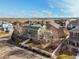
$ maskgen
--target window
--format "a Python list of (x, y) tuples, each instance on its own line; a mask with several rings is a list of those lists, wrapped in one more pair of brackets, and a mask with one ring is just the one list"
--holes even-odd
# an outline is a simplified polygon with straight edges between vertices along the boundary
[(70, 36), (73, 36), (73, 32), (70, 32)]
[(75, 43), (73, 42), (69, 42), (71, 46), (72, 45), (75, 46)]
[(77, 33), (77, 36), (79, 36), (79, 33)]
[(79, 47), (79, 43), (77, 43), (77, 47)]

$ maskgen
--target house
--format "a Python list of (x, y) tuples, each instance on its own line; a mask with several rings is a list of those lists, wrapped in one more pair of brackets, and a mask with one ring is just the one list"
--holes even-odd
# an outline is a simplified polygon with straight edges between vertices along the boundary
[(65, 41), (66, 46), (69, 48), (69, 51), (73, 50), (71, 49), (78, 50), (79, 52), (79, 27), (75, 27), (77, 28), (74, 28), (68, 32), (70, 32), (69, 38)]
[(79, 26), (79, 20), (69, 20), (71, 21), (67, 22), (69, 24), (66, 24), (66, 25), (68, 29), (72, 29)]
[(2, 23), (3, 31), (8, 32), (11, 34), (13, 33), (14, 29), (12, 24), (8, 22), (4, 22)]
[(28, 39), (31, 39), (35, 41), (39, 40), (39, 31), (41, 34), (41, 29), (42, 31), (45, 30), (41, 28), (43, 27), (39, 24), (36, 25), (28, 24), (24, 27), (26, 27), (26, 31), (27, 31), (26, 35), (28, 36)]
[(14, 30), (14, 29), (12, 24), (8, 22), (0, 21), (0, 39), (1, 37), (0, 42), (4, 41), (2, 42), (5, 42), (10, 39), (11, 39), (12, 34)]
[(11, 23), (7, 22), (5, 22), (1, 21), (0, 24), (0, 30), (7, 32), (8, 30), (9, 33), (13, 33), (14, 29), (13, 30), (13, 25)]
[[(46, 43), (44, 44), (48, 43), (53, 44), (51, 43), (56, 43), (60, 42), (62, 37), (64, 37), (64, 33), (63, 30), (60, 25), (55, 23), (56, 22), (50, 21), (40, 21), (40, 22), (39, 24), (37, 20), (37, 22), (35, 21), (31, 21), (27, 22), (22, 24), (23, 25), (18, 24), (14, 26), (14, 31), (12, 36), (12, 40), (13, 39), (18, 41), (18, 37), (21, 42), (22, 39), (22, 42), (24, 38), (24, 40), (29, 39), (30, 39), (34, 42), (37, 43), (41, 43), (43, 44)], [(18, 31), (18, 29), (19, 29), (19, 30)]]
[(0, 29), (1, 31), (4, 30), (2, 26), (2, 20), (0, 23)]
[(31, 24), (33, 23), (27, 24), (25, 25), (27, 33), (26, 34), (28, 38), (33, 40), (35, 42), (43, 43), (47, 43), (50, 42), (48, 43), (52, 42), (51, 43), (56, 41), (56, 42), (62, 39), (59, 39), (63, 37), (64, 37), (64, 33), (62, 28), (60, 27), (62, 26), (58, 26), (60, 25), (53, 22), (51, 23), (47, 21), (46, 20), (46, 24), (44, 21), (44, 24), (40, 25), (42, 24)]

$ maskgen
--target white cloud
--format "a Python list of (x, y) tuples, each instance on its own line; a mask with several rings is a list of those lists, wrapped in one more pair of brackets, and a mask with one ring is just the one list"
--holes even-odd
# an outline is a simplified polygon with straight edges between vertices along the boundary
[(52, 17), (53, 17), (53, 16), (52, 12), (51, 12), (47, 10), (43, 10), (39, 11), (35, 10), (27, 10), (29, 11), (25, 10), (21, 10), (17, 11), (10, 11), (8, 12), (4, 11), (0, 11), (0, 18), (5, 18), (3, 17), (10, 18), (8, 17), (13, 18), (30, 18), (34, 17), (39, 18)]
[(63, 5), (68, 6), (66, 8), (68, 12), (69, 12), (73, 15), (71, 16), (78, 17), (79, 15), (79, 0), (64, 0), (64, 2), (68, 3)]
[(49, 4), (50, 8), (55, 7), (55, 8), (59, 8), (59, 10), (60, 10), (64, 13), (69, 13), (71, 17), (72, 16), (75, 17), (79, 17), (79, 0), (60, 0), (62, 1), (58, 0), (49, 0)]
[(47, 10), (35, 11), (37, 10), (33, 10), (29, 12), (31, 13), (29, 15), (32, 17), (38, 18), (36, 17), (41, 18), (42, 18), (49, 17), (47, 18), (53, 17), (53, 16), (52, 12), (51, 12)]

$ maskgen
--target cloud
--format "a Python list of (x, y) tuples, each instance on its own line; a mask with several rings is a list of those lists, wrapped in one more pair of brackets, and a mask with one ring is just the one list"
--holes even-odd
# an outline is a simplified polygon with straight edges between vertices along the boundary
[(32, 11), (32, 17), (34, 17), (45, 18), (45, 17), (48, 18), (46, 17), (50, 18), (54, 16), (53, 15), (51, 11), (46, 10), (42, 10), (40, 11)]
[(67, 1), (69, 0), (65, 1), (67, 0), (63, 0), (68, 3), (69, 3), (68, 8), (67, 6), (68, 11), (72, 13), (74, 17), (75, 16), (79, 16), (79, 0), (75, 0), (77, 1), (73, 0)]
[(48, 3), (50, 8), (55, 9), (53, 8), (58, 8), (59, 10), (65, 14), (65, 13), (68, 14), (70, 15), (68, 16), (79, 17), (79, 0), (48, 0), (49, 2)]
[(0, 11), (0, 18), (23, 18), (27, 15), (26, 12), (22, 11), (14, 11), (10, 10), (12, 11)]
[(53, 17), (53, 15), (51, 11), (47, 10), (39, 10), (41, 11), (35, 10), (22, 10), (16, 11), (18, 10), (14, 11), (12, 11), (12, 10), (8, 12), (4, 11), (0, 11), (0, 18), (5, 18), (3, 17), (8, 18), (45, 18), (50, 17), (48, 18)]

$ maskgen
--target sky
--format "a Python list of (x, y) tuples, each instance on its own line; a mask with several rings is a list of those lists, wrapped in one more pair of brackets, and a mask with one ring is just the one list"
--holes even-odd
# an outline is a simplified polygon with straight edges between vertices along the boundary
[(0, 18), (34, 18), (35, 17), (40, 18), (44, 18), (47, 17), (45, 18), (59, 17), (79, 17), (79, 0), (0, 0)]

